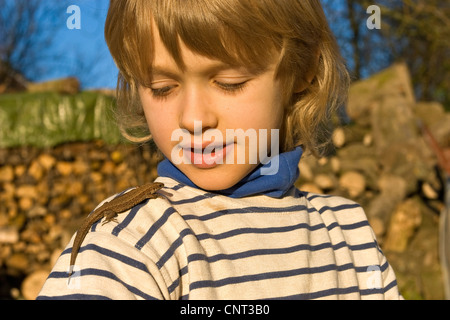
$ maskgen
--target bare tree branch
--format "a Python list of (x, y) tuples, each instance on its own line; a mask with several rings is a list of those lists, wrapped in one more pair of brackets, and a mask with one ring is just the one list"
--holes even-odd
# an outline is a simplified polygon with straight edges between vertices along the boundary
[(24, 85), (25, 78), (32, 78), (37, 75), (43, 57), (48, 50), (53, 39), (54, 32), (60, 26), (60, 22), (61, 13), (64, 13), (64, 2), (53, 0), (0, 0), (0, 83), (7, 87), (15, 83)]
[[(442, 102), (450, 108), (450, 57), (450, 2), (443, 0), (346, 0), (346, 12), (332, 18), (349, 29), (336, 29), (335, 32), (346, 55), (351, 60), (352, 70), (356, 76), (377, 71), (398, 60), (406, 61), (410, 69), (417, 98), (421, 100), (436, 100)], [(367, 7), (374, 4), (378, 5), (381, 9), (382, 27), (380, 31), (369, 31), (364, 28), (368, 16), (364, 14)], [(337, 6), (335, 1), (323, 0), (323, 4), (331, 13), (333, 7)]]

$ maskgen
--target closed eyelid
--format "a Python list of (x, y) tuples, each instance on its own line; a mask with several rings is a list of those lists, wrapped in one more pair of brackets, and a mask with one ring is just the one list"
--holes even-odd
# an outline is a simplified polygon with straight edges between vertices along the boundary
[[(243, 66), (234, 66), (222, 63), (213, 64), (204, 68), (199, 69), (192, 72), (198, 75), (209, 76), (225, 76), (230, 77), (242, 78), (250, 76), (256, 76), (267, 71), (264, 69), (249, 69)], [(159, 78), (168, 78), (173, 79), (179, 81), (183, 76), (183, 71), (176, 70), (172, 70), (172, 68), (155, 65), (151, 68), (150, 73), (152, 79)]]
[(214, 81), (216, 82), (231, 83), (231, 84), (236, 83), (241, 83), (246, 82), (253, 78), (253, 76), (247, 75), (238, 76), (226, 75), (218, 75), (214, 77)]
[(169, 79), (165, 78), (163, 79), (157, 79), (153, 80), (150, 84), (150, 86), (155, 86), (162, 87), (169, 86), (173, 86), (177, 85), (178, 82), (172, 79)]
[(156, 82), (157, 81), (170, 81), (172, 80), (179, 81), (181, 77), (175, 73), (169, 71), (161, 70), (152, 70), (151, 75), (151, 80)]
[(258, 77), (259, 73), (252, 72), (248, 70), (241, 68), (238, 68), (234, 69), (229, 69), (220, 71), (212, 75), (216, 79), (220, 79), (232, 81), (245, 81), (251, 78)]

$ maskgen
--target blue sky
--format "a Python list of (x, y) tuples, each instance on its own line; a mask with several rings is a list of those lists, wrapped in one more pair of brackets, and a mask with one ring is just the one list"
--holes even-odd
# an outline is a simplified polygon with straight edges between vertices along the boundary
[(73, 76), (79, 77), (84, 88), (114, 88), (116, 85), (117, 75), (118, 71), (112, 59), (104, 39), (104, 25), (110, 0), (62, 0), (67, 3), (66, 8), (72, 5), (77, 5), (80, 9), (81, 29), (67, 29), (67, 21), (72, 15), (66, 11), (61, 12), (60, 27), (55, 32), (52, 50), (64, 56), (63, 62), (55, 68), (52, 68), (47, 72), (41, 75), (38, 80), (42, 81), (60, 77)]
[[(50, 50), (56, 53), (59, 57), (51, 68), (34, 78), (38, 81), (48, 80), (61, 77), (74, 76), (79, 78), (84, 89), (93, 88), (115, 88), (116, 84), (118, 71), (112, 59), (104, 39), (104, 25), (110, 0), (58, 0), (63, 2), (64, 12), (61, 12), (58, 16), (57, 30), (54, 31), (54, 42)], [(80, 9), (81, 25), (81, 29), (68, 29), (66, 24), (71, 15), (64, 10), (71, 5), (77, 5)], [(326, 12), (332, 21), (336, 21), (336, 16), (341, 16), (344, 14), (341, 1), (337, 1), (321, 0), (332, 4), (328, 8), (333, 10)], [(341, 20), (337, 19), (339, 25), (331, 25), (332, 29), (342, 34), (348, 27), (342, 24)], [(344, 55), (349, 53), (343, 50)], [(348, 45), (343, 48), (347, 48), (348, 52)]]
[(68, 4), (64, 4), (65, 8), (71, 5), (76, 5), (80, 7), (81, 25), (81, 29), (68, 29), (66, 25), (67, 20), (72, 15), (64, 11), (61, 14), (60, 26), (59, 30), (55, 30), (55, 41), (52, 49), (56, 52), (62, 52), (65, 58), (63, 63), (59, 61), (57, 67), (52, 67), (48, 71), (37, 77), (38, 81), (50, 80), (50, 79), (69, 76), (75, 76), (79, 78), (82, 84), (83, 88), (115, 88), (118, 71), (111, 57), (104, 39), (104, 25), (110, 0), (61, 0)]

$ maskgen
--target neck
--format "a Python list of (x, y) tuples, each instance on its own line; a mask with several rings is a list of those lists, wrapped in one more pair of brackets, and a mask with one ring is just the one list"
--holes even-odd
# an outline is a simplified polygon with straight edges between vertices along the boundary
[[(267, 164), (260, 164), (257, 168), (231, 188), (213, 192), (234, 198), (240, 198), (255, 195), (266, 195), (270, 197), (279, 198), (283, 197), (293, 186), (299, 175), (298, 164), (302, 155), (303, 151), (300, 146), (291, 151), (283, 153), (273, 158)], [(171, 178), (183, 184), (193, 187), (198, 188), (194, 183), (167, 159), (164, 159), (158, 166), (158, 175)], [(273, 161), (278, 161), (277, 165), (273, 166)], [(278, 168), (275, 172), (273, 167)]]

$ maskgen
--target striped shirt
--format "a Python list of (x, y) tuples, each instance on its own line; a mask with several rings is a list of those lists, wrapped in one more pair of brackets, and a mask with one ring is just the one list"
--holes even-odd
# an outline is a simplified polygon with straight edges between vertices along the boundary
[(287, 195), (279, 199), (261, 195), (234, 199), (188, 186), (166, 177), (159, 177), (156, 181), (164, 183), (165, 187), (159, 192), (165, 197), (146, 201), (119, 215), (117, 223), (95, 224), (85, 238), (76, 262), (75, 273), (68, 279), (69, 262), (73, 238), (58, 260), (42, 289), (38, 299), (395, 299), (401, 298), (393, 271), (379, 247), (363, 210), (358, 204), (344, 198), (303, 192), (292, 187)]

